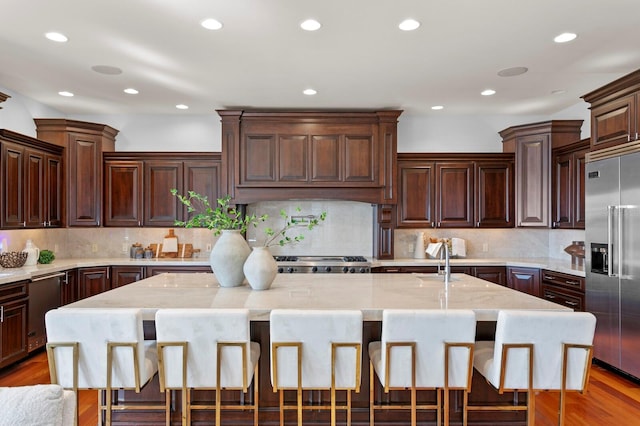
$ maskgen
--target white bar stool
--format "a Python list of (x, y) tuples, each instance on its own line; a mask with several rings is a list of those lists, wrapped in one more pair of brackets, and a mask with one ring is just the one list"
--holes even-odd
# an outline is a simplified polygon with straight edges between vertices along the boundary
[[(463, 390), (463, 421), (466, 426), (467, 419), (466, 407), (468, 393), (471, 387), (472, 365), (476, 327), (475, 313), (471, 310), (383, 310), (381, 341), (369, 343), (370, 373), (370, 424), (374, 426), (375, 410), (411, 410), (411, 425), (416, 426), (417, 410), (437, 410), (437, 425), (441, 424), (441, 410), (443, 410), (445, 426), (449, 424), (449, 390)], [(375, 400), (375, 378), (377, 374), (386, 394), (391, 390), (409, 390), (411, 394), (411, 404), (377, 404)], [(436, 404), (417, 404), (417, 390), (436, 390)], [(444, 391), (444, 407), (441, 403), (441, 391)]]
[[(496, 327), (495, 341), (477, 342), (474, 358), (474, 366), (501, 395), (504, 391), (514, 392), (514, 405), (490, 406), (469, 405), (468, 410), (483, 411), (527, 411), (527, 424), (531, 426), (535, 425), (535, 391), (555, 390), (560, 391), (559, 416), (559, 424), (564, 425), (564, 419), (566, 391), (586, 391), (592, 358), (592, 345), (596, 321), (592, 314), (583, 312), (526, 311), (504, 310), (499, 312)], [(515, 396), (518, 391), (527, 392), (527, 405), (516, 404)]]
[[(280, 392), (280, 426), (284, 424), (284, 410), (297, 410), (298, 426), (302, 425), (303, 410), (331, 410), (331, 425), (336, 425), (336, 409), (346, 410), (347, 425), (351, 425), (351, 391), (359, 392), (361, 379), (362, 313), (357, 310), (272, 310), (270, 317), (271, 361), (271, 380), (274, 392)], [(330, 390), (331, 398), (331, 405), (302, 405), (302, 391), (311, 390)], [(284, 390), (297, 390), (297, 405), (285, 404), (284, 397)], [(346, 390), (346, 405), (336, 405), (336, 390)]]
[[(260, 344), (250, 341), (250, 332), (249, 311), (244, 309), (161, 309), (156, 312), (155, 322), (159, 361), (160, 391), (182, 390), (182, 425), (191, 424), (191, 410), (215, 410), (215, 425), (221, 424), (221, 410), (227, 409), (254, 410), (254, 425), (258, 426), (258, 363), (260, 355)], [(221, 390), (241, 390), (243, 394), (247, 392), (253, 379), (253, 403), (222, 404)], [(191, 404), (191, 389), (215, 390), (215, 404)], [(171, 407), (167, 403), (166, 412), (166, 425), (170, 424)]]
[(165, 408), (164, 406), (140, 404), (112, 405), (112, 390), (119, 389), (135, 390), (137, 392), (157, 373), (157, 364), (156, 341), (144, 341), (142, 317), (140, 309), (99, 309), (61, 308), (47, 312), (45, 318), (47, 337), (47, 353), (52, 384), (59, 384), (66, 389), (71, 389), (77, 394), (77, 389), (96, 389), (105, 391), (106, 399), (104, 404), (98, 393), (99, 423), (102, 424), (102, 412), (105, 411), (105, 424), (111, 425), (112, 410), (144, 410)]

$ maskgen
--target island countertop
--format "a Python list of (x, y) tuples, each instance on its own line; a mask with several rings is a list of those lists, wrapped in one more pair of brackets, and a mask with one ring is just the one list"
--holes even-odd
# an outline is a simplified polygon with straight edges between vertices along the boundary
[(251, 321), (268, 321), (271, 309), (361, 309), (365, 321), (381, 321), (383, 309), (474, 309), (478, 321), (495, 321), (500, 309), (571, 310), (563, 306), (480, 279), (463, 274), (452, 274), (452, 279), (446, 287), (441, 276), (430, 274), (278, 274), (270, 290), (254, 291), (247, 285), (231, 288), (220, 288), (214, 274), (200, 273), (164, 273), (69, 304), (64, 307), (93, 308), (114, 308), (129, 307), (142, 308), (144, 319), (153, 321), (156, 310), (163, 308), (249, 308)]

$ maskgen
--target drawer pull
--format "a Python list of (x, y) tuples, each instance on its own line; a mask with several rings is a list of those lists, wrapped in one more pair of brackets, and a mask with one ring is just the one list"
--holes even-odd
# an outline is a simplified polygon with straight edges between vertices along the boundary
[(578, 303), (576, 302), (569, 301), (565, 301), (566, 304), (570, 306), (574, 306), (574, 307), (578, 305)]
[(544, 296), (548, 299), (554, 299), (557, 297), (551, 294), (547, 294)]
[(545, 280), (553, 280), (556, 278), (554, 277), (549, 275), (546, 275), (542, 278)]
[(568, 280), (567, 279), (566, 284), (577, 286), (575, 285), (580, 285), (580, 282), (576, 281)]

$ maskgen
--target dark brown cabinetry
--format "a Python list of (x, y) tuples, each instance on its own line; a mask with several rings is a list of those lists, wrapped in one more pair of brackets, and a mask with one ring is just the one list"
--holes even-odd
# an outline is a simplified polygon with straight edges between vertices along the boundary
[(2, 146), (2, 192), (1, 205), (2, 211), (1, 224), (2, 228), (37, 228), (62, 226), (63, 204), (63, 191), (62, 148), (30, 137), (6, 130), (0, 130), (0, 142)]
[(77, 275), (80, 291), (80, 300), (106, 291), (111, 288), (110, 277), (110, 267), (89, 267), (87, 268), (79, 268), (77, 271)]
[(587, 94), (582, 97), (586, 102), (591, 103), (591, 151), (614, 147), (638, 140), (640, 136), (640, 71), (636, 71)]
[(0, 285), (0, 368), (19, 360), (27, 356), (28, 352), (27, 339), (28, 313), (28, 298), (27, 281)]
[(467, 154), (448, 154), (444, 155), (403, 153), (398, 155), (398, 171), (399, 191), (397, 213), (397, 228), (452, 227), (513, 227), (514, 192), (513, 154), (474, 154), (472, 158)]
[(139, 266), (111, 266), (111, 287), (114, 288), (120, 287), (143, 279), (146, 277), (145, 271), (145, 267)]
[(102, 152), (114, 151), (116, 135), (118, 131), (106, 125), (65, 119), (35, 119), (38, 138), (66, 148), (67, 194), (67, 226), (91, 227), (100, 225), (102, 213), (102, 193), (103, 179)]
[(344, 199), (382, 204), (395, 204), (395, 165), (397, 122), (400, 111), (340, 112), (266, 111), (218, 110), (222, 120), (222, 151), (225, 156), (224, 186), (237, 204), (268, 200), (323, 198)]
[(550, 219), (551, 205), (551, 149), (561, 147), (579, 140), (582, 120), (553, 120), (550, 121), (511, 127), (499, 132), (503, 140), (503, 152), (515, 152), (516, 160), (515, 196), (516, 200), (516, 225), (523, 227), (548, 227), (552, 224)]
[(206, 196), (215, 204), (215, 200), (221, 196), (220, 187), (221, 162), (219, 154), (187, 153), (143, 153), (104, 153), (105, 188), (104, 193), (105, 214), (104, 226), (145, 226), (172, 227), (175, 221), (185, 219), (187, 214), (186, 208), (170, 193), (171, 189), (176, 188), (180, 194), (186, 194), (190, 189)]
[(512, 289), (535, 296), (540, 296), (540, 270), (536, 268), (518, 267), (507, 267), (507, 286)]
[(566, 229), (585, 229), (585, 157), (589, 150), (589, 139), (585, 139), (579, 142), (553, 151), (552, 196), (552, 227)]
[(542, 270), (542, 276), (541, 297), (553, 302), (563, 305), (578, 311), (584, 311), (585, 307), (585, 279), (577, 276), (546, 270)]
[(59, 304), (62, 306), (72, 303), (80, 299), (80, 289), (79, 282), (77, 278), (77, 269), (65, 271), (65, 275), (61, 281), (60, 292), (61, 299)]

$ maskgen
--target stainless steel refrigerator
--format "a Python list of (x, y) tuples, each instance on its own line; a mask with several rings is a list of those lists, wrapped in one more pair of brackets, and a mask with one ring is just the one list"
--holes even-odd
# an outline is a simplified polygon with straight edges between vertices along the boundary
[(596, 316), (597, 322), (594, 343), (594, 357), (628, 374), (640, 378), (640, 153), (633, 153), (587, 163), (585, 180), (586, 226), (585, 234), (587, 255), (586, 264), (586, 308)]

